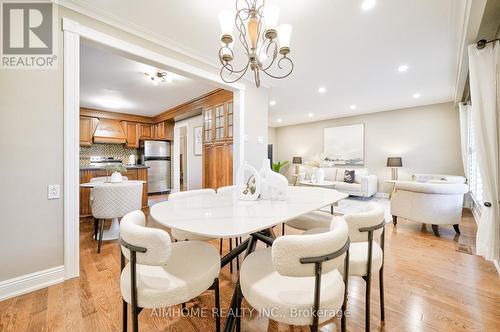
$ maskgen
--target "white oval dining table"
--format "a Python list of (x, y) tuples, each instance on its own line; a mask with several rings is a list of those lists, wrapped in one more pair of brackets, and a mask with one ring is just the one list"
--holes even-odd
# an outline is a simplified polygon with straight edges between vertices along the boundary
[[(234, 193), (226, 192), (213, 195), (204, 195), (196, 197), (187, 197), (155, 204), (150, 209), (150, 214), (153, 219), (164, 226), (214, 238), (230, 238), (248, 235), (250, 236), (221, 259), (222, 268), (245, 251), (247, 255), (254, 250), (258, 240), (270, 245), (275, 237), (272, 228), (277, 225), (309, 212), (335, 204), (349, 195), (330, 189), (315, 187), (300, 187), (290, 186), (288, 192), (288, 198), (282, 201), (266, 200), (244, 201), (238, 199)], [(234, 331), (236, 324), (236, 317), (240, 307), (242, 295), (238, 277), (231, 301), (230, 310), (226, 318), (224, 331), (229, 332)]]
[[(115, 240), (119, 238), (119, 222), (118, 218), (114, 218), (109, 229), (103, 231), (103, 241)], [(126, 180), (119, 182), (114, 183), (112, 182), (92, 182), (84, 183), (80, 184), (80, 187), (89, 188), (93, 188), (97, 186), (103, 186), (101, 185), (109, 186), (113, 186), (113, 185), (126, 183), (127, 184), (139, 183), (143, 184), (147, 181), (139, 180)]]
[(150, 214), (154, 220), (167, 227), (174, 228), (196, 234), (216, 238), (231, 238), (250, 234), (262, 230), (271, 228), (279, 224), (295, 218), (306, 213), (334, 204), (348, 196), (347, 194), (331, 189), (308, 187), (300, 187), (290, 186), (288, 192), (288, 199), (283, 201), (267, 200), (244, 201), (238, 200), (233, 193), (224, 193), (183, 198), (157, 203), (150, 208)]

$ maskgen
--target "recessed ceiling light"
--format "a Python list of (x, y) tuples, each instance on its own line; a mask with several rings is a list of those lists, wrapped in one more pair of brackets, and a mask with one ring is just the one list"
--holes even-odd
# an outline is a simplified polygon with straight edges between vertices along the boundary
[(376, 0), (364, 0), (361, 5), (361, 8), (365, 11), (367, 11), (373, 9), (376, 4)]
[(350, 105), (349, 107), (351, 110), (355, 110), (357, 106), (353, 104), (354, 105)]
[(409, 67), (406, 65), (401, 65), (398, 67), (398, 71), (401, 72), (405, 72), (407, 71)]
[(274, 100), (270, 100), (269, 104), (271, 105), (269, 106), (273, 106), (276, 105), (276, 101)]
[(322, 86), (318, 88), (318, 92), (321, 93), (325, 93), (326, 91), (326, 87)]
[(417, 99), (421, 97), (421, 94), (419, 93), (414, 93), (413, 96), (413, 98)]
[(310, 118), (314, 116), (314, 114), (312, 113), (308, 113), (308, 117), (310, 117)]
[(282, 121), (281, 117), (280, 119), (279, 117), (276, 121), (279, 123), (283, 122)]

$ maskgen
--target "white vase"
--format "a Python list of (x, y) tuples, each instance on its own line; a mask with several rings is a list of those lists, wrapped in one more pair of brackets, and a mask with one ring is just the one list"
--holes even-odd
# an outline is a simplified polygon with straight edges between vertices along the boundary
[[(238, 169), (237, 178), (237, 183), (238, 199), (243, 200), (257, 200), (261, 192), (261, 178), (259, 172), (253, 167), (248, 164), (249, 163), (244, 162)], [(253, 194), (247, 189), (249, 181), (252, 176), (253, 176), (255, 183), (255, 190)]]
[(324, 168), (316, 168), (314, 172), (315, 178), (315, 183), (320, 183), (324, 182), (325, 177), (325, 173), (323, 169)]
[(263, 162), (262, 167), (260, 171), (261, 183), (262, 184), (261, 191), (261, 198), (265, 200), (286, 200), (288, 191), (288, 181), (286, 177), (278, 173), (271, 170), (270, 165), (270, 160), (266, 158)]
[(110, 182), (114, 183), (118, 183), (122, 182), (123, 178), (122, 179), (122, 174), (119, 172), (113, 172), (110, 178)]

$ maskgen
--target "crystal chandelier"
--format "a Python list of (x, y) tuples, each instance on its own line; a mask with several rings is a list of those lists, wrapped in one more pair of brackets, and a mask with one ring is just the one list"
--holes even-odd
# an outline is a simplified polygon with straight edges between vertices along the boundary
[[(290, 52), (290, 40), (292, 29), (291, 24), (282, 24), (278, 26), (278, 21), (280, 9), (276, 5), (266, 4), (264, 0), (236, 0), (236, 14), (230, 11), (224, 11), (219, 14), (219, 19), (222, 32), (221, 40), (222, 45), (219, 51), (219, 58), (222, 65), (220, 75), (223, 81), (227, 83), (236, 82), (244, 76), (249, 68), (253, 71), (256, 86), (260, 87), (260, 71), (268, 76), (277, 79), (285, 78), (292, 73), (294, 66), (293, 61), (287, 56)], [(243, 68), (236, 70), (232, 64), (234, 59), (232, 31), (236, 27), (239, 41), (243, 47), (248, 59)]]

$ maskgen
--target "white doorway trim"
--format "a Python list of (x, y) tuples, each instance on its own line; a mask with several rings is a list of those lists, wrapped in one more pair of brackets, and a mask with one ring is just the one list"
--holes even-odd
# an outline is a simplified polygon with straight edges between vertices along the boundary
[[(186, 128), (186, 133), (188, 128), (188, 122), (182, 122), (180, 123), (175, 123), (174, 130), (173, 157), (172, 163), (173, 167), (173, 192), (177, 192), (181, 191), (180, 182), (180, 162), (181, 164), (180, 155), (180, 139), (181, 133), (180, 135), (181, 128)], [(187, 178), (188, 171), (187, 166), (184, 170), (184, 179), (187, 189), (188, 187), (188, 176)]]
[(243, 143), (244, 95), (245, 85), (238, 83), (228, 84), (222, 81), (218, 75), (211, 72), (111, 36), (85, 26), (71, 19), (63, 18), (64, 60), (64, 209), (64, 253), (65, 279), (79, 277), (79, 131), (80, 45), (82, 39), (107, 47), (127, 55), (127, 57), (185, 76), (214, 83), (220, 87), (234, 92), (235, 106), (235, 128), (233, 148), (233, 169), (237, 169), (240, 163), (244, 158)]

